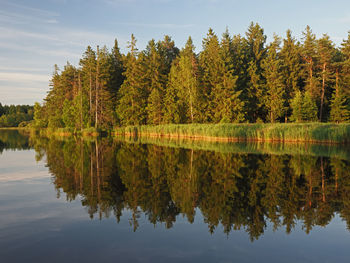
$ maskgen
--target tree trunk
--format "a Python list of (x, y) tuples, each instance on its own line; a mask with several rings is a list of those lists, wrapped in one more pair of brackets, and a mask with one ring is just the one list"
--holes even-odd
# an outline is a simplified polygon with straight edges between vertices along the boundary
[(320, 111), (320, 115), (319, 119), (321, 123), (322, 122), (323, 108), (324, 100), (325, 88), (326, 68), (326, 63), (323, 64), (322, 79), (322, 83), (321, 100)]
[(96, 73), (96, 85), (95, 90), (96, 88), (95, 108), (96, 109), (95, 116), (95, 127), (97, 130), (98, 126), (98, 111), (99, 97), (98, 99), (99, 93), (99, 46), (97, 46), (97, 56)]

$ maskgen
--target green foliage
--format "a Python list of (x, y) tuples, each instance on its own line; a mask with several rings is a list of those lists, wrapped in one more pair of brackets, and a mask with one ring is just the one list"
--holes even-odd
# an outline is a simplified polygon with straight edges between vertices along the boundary
[[(233, 123), (248, 122), (253, 123), (284, 122), (289, 119), (299, 122), (316, 121), (315, 114), (319, 113), (319, 121), (328, 121), (328, 117), (337, 122), (344, 118), (334, 116), (339, 114), (338, 104), (345, 109), (350, 101), (350, 34), (338, 49), (326, 34), (318, 40), (308, 25), (305, 29), (301, 43), (296, 40), (289, 29), (284, 40), (275, 35), (273, 42), (267, 44), (263, 28), (259, 24), (251, 22), (245, 36), (235, 35), (231, 37), (227, 29), (220, 39), (211, 28), (202, 42), (202, 50), (197, 53), (190, 37), (181, 52), (169, 36), (160, 41), (150, 40), (145, 50), (138, 51), (136, 47), (136, 38), (132, 35), (127, 56), (121, 53), (116, 39), (111, 51), (104, 47), (93, 50), (89, 45), (81, 58), (78, 69), (68, 62), (61, 71), (56, 65), (53, 73), (48, 94), (37, 113), (33, 126), (38, 127), (62, 128), (69, 127), (80, 130), (92, 127), (96, 129), (110, 129), (117, 126), (199, 123)], [(14, 116), (0, 117), (2, 126), (14, 121)], [(333, 94), (340, 85), (343, 93), (341, 100)], [(0, 104), (0, 115), (3, 110)]]
[(29, 123), (32, 119), (33, 121), (34, 113), (34, 108), (33, 106), (25, 105), (6, 105), (2, 106), (1, 102), (0, 104), (0, 127), (16, 127), (20, 124)]
[(331, 104), (330, 116), (330, 120), (337, 123), (348, 122), (350, 119), (350, 110), (347, 101), (346, 97), (340, 92), (335, 92), (332, 97)]
[(291, 118), (292, 121), (299, 122), (312, 122), (317, 121), (317, 106), (312, 97), (309, 91), (302, 93), (298, 91), (295, 96), (292, 100), (291, 102), (291, 106), (293, 111)]
[(265, 77), (266, 81), (266, 87), (265, 104), (268, 110), (269, 114), (269, 118), (270, 122), (274, 123), (278, 119), (284, 115), (285, 111), (285, 84), (283, 83), (282, 66), (282, 61), (279, 57), (278, 54), (280, 43), (280, 39), (275, 34), (274, 41), (269, 45), (266, 57), (262, 62), (262, 67), (264, 70), (263, 76)]

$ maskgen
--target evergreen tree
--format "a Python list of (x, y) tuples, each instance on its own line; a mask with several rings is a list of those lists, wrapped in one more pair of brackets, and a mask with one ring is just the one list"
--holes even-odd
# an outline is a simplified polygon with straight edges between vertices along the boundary
[(264, 35), (264, 31), (257, 23), (255, 24), (252, 22), (250, 25), (246, 34), (246, 60), (248, 65), (247, 74), (248, 80), (247, 85), (247, 89), (248, 90), (244, 91), (246, 106), (246, 110), (248, 115), (248, 119), (252, 122), (259, 120), (265, 120), (266, 116), (266, 109), (264, 103), (264, 82), (263, 78), (262, 73), (261, 63), (265, 56), (266, 52), (265, 48), (266, 36)]
[(88, 109), (89, 117), (88, 121), (85, 126), (90, 127), (94, 126), (95, 106), (94, 108), (95, 96), (95, 81), (94, 81), (96, 77), (96, 55), (94, 50), (89, 46), (88, 46), (82, 58), (79, 63), (81, 67), (82, 76), (81, 78), (83, 90), (83, 97), (88, 100)]
[(167, 91), (165, 101), (169, 102), (176, 102), (171, 104), (166, 103), (165, 113), (167, 121), (172, 120), (184, 123), (188, 122), (192, 123), (201, 121), (203, 115), (202, 110), (202, 103), (203, 101), (200, 96), (199, 87), (199, 74), (198, 61), (194, 49), (193, 42), (190, 36), (184, 49), (180, 52), (179, 57), (172, 66), (169, 76), (169, 82)]
[(303, 120), (307, 122), (312, 122), (317, 121), (317, 113), (318, 111), (317, 106), (310, 92), (308, 91), (306, 91), (303, 98), (302, 110)]
[(300, 91), (296, 91), (294, 98), (291, 101), (291, 105), (292, 111), (291, 120), (297, 122), (302, 122), (303, 118), (303, 96), (301, 92)]
[(321, 122), (324, 118), (324, 109), (326, 89), (329, 84), (329, 78), (330, 80), (332, 74), (331, 69), (332, 64), (335, 54), (335, 50), (334, 45), (330, 39), (328, 35), (324, 34), (322, 38), (317, 41), (317, 44), (319, 60), (320, 66), (322, 70), (322, 84), (320, 100), (320, 108), (319, 119)]
[[(145, 75), (144, 79), (145, 83), (143, 85), (147, 86), (147, 91), (150, 96), (148, 97), (147, 116), (147, 123), (152, 124), (159, 124), (163, 122), (163, 115), (164, 113), (163, 104), (165, 89), (167, 78), (166, 72), (165, 57), (161, 57), (161, 53), (160, 53), (154, 40), (151, 40), (148, 45), (146, 49), (146, 59), (143, 65), (143, 71)], [(158, 43), (158, 48), (160, 45)]]
[(270, 122), (274, 123), (278, 118), (282, 117), (285, 111), (285, 86), (283, 82), (282, 67), (282, 61), (279, 56), (278, 52), (280, 48), (280, 38), (275, 35), (274, 37), (274, 41), (269, 45), (266, 58), (262, 62), (263, 75), (266, 80), (266, 87), (265, 104), (268, 110), (269, 114), (269, 118)]
[(283, 41), (283, 46), (280, 52), (280, 57), (282, 61), (282, 74), (285, 87), (285, 94), (287, 110), (290, 106), (291, 100), (295, 96), (296, 92), (301, 90), (300, 84), (301, 80), (302, 69), (301, 63), (300, 46), (292, 36), (291, 30), (287, 30), (286, 37)]
[(125, 69), (124, 75), (125, 79), (119, 91), (118, 98), (118, 102), (116, 110), (119, 119), (122, 125), (138, 125), (146, 123), (146, 113), (147, 91), (143, 85), (143, 74), (141, 64), (145, 59), (142, 53), (138, 56), (138, 51), (136, 47), (136, 40), (133, 34), (128, 46), (130, 50), (126, 57), (125, 62)]
[(233, 57), (231, 52), (232, 48), (232, 41), (227, 30), (226, 30), (221, 41), (220, 46), (219, 54), (221, 61), (221, 67), (219, 67), (218, 78), (219, 82), (213, 87), (213, 102), (214, 110), (213, 108), (214, 113), (213, 120), (216, 122), (239, 122), (243, 121), (245, 117), (244, 110), (244, 102), (241, 101), (240, 96), (242, 91), (238, 91), (236, 83), (238, 77), (233, 75), (234, 73), (234, 64)]
[(203, 39), (203, 50), (200, 54), (199, 59), (200, 66), (202, 73), (202, 78), (201, 82), (202, 90), (204, 97), (204, 102), (205, 120), (208, 122), (212, 121), (217, 122), (218, 120), (214, 117), (215, 111), (215, 103), (213, 103), (215, 94), (214, 90), (213, 92), (214, 87), (220, 84), (222, 80), (220, 74), (222, 70), (222, 60), (219, 53), (220, 47), (219, 40), (214, 31), (210, 28), (207, 34), (206, 38)]
[(309, 91), (314, 100), (319, 98), (320, 94), (317, 77), (316, 75), (317, 71), (316, 72), (318, 61), (317, 47), (316, 36), (312, 32), (311, 28), (308, 25), (303, 33), (303, 39), (304, 41), (301, 50), (302, 57), (304, 62), (303, 67), (305, 82), (305, 90)]
[(331, 102), (330, 119), (333, 122), (339, 123), (344, 122), (348, 122), (350, 119), (350, 111), (349, 106), (347, 102), (346, 96), (340, 91), (337, 88), (336, 92), (333, 93)]

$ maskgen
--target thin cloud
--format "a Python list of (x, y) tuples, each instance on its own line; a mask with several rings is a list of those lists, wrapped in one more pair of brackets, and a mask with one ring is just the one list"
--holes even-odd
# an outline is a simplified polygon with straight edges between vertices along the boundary
[(5, 81), (3, 82), (21, 83), (25, 83), (29, 81), (32, 82), (48, 82), (50, 77), (46, 74), (35, 74), (27, 73), (7, 72), (0, 72), (0, 82)]
[(162, 23), (157, 24), (141, 23), (132, 23), (128, 22), (126, 23), (116, 23), (119, 25), (129, 26), (138, 27), (144, 27), (155, 28), (172, 29), (177, 29), (194, 27), (196, 25), (192, 24), (180, 24)]

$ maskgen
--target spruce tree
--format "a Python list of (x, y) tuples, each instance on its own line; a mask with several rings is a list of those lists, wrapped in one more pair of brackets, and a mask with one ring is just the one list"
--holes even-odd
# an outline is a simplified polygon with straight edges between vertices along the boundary
[(301, 92), (300, 91), (296, 91), (294, 98), (291, 101), (291, 105), (292, 111), (291, 120), (295, 122), (302, 122), (303, 120), (303, 96)]
[[(283, 80), (285, 87), (285, 94), (287, 111), (289, 107), (290, 109), (290, 104), (293, 97), (295, 96), (296, 92), (301, 90), (301, 84), (302, 68), (301, 61), (300, 48), (299, 43), (296, 42), (295, 38), (293, 38), (290, 30), (287, 30), (285, 39), (283, 39), (283, 46), (280, 52), (280, 58), (282, 61), (282, 72)], [(291, 113), (286, 111), (286, 115)]]
[(267, 56), (262, 62), (263, 75), (266, 80), (266, 87), (265, 104), (268, 110), (269, 114), (269, 118), (270, 122), (274, 123), (278, 119), (284, 115), (285, 109), (285, 85), (283, 81), (282, 68), (282, 61), (279, 56), (280, 44), (280, 38), (275, 35), (274, 40), (267, 49)]
[(147, 116), (147, 123), (152, 124), (159, 124), (163, 122), (164, 106), (163, 104), (165, 91), (165, 87), (167, 79), (166, 71), (165, 58), (161, 56), (158, 47), (161, 45), (156, 45), (155, 41), (151, 40), (148, 45), (146, 49), (145, 56), (145, 63), (142, 64), (142, 70), (145, 74), (143, 79), (144, 83), (143, 84), (147, 89), (147, 93), (153, 95), (148, 97)]
[(318, 111), (317, 106), (310, 92), (308, 91), (307, 90), (304, 94), (303, 100), (302, 109), (303, 120), (307, 122), (313, 122), (318, 120), (317, 115)]
[(221, 65), (218, 69), (217, 76), (218, 81), (213, 88), (212, 103), (214, 108), (213, 111), (214, 112), (213, 119), (214, 122), (240, 122), (245, 119), (244, 108), (244, 102), (240, 99), (240, 95), (242, 91), (238, 91), (236, 83), (238, 77), (234, 75), (234, 63), (232, 53), (232, 40), (229, 35), (227, 29), (223, 36), (220, 45), (219, 56)]
[(266, 41), (266, 37), (264, 34), (264, 30), (256, 23), (255, 25), (252, 21), (246, 33), (246, 61), (248, 65), (247, 74), (248, 79), (247, 84), (247, 90), (243, 91), (243, 93), (245, 96), (245, 102), (248, 119), (252, 122), (259, 120), (266, 120), (266, 108), (264, 104), (264, 82), (263, 78), (262, 73), (261, 63), (265, 56), (266, 52), (265, 45)]
[(122, 125), (138, 125), (146, 123), (147, 90), (143, 85), (143, 74), (141, 65), (146, 58), (142, 52), (138, 57), (138, 51), (136, 47), (136, 39), (133, 34), (129, 43), (130, 50), (125, 59), (125, 69), (124, 75), (125, 79), (118, 93), (118, 102), (116, 110), (117, 116), (119, 118)]
[(207, 34), (206, 38), (203, 39), (203, 50), (200, 54), (199, 59), (200, 66), (202, 73), (202, 81), (201, 83), (203, 95), (205, 96), (204, 104), (205, 116), (205, 120), (209, 122), (213, 121), (218, 122), (214, 115), (216, 110), (214, 100), (215, 93), (213, 90), (215, 86), (219, 85), (222, 80), (220, 74), (222, 70), (222, 60), (219, 53), (220, 47), (219, 40), (217, 36), (211, 28), (210, 28)]
[(341, 93), (342, 92), (337, 90), (337, 91), (333, 93), (331, 102), (330, 119), (333, 122), (340, 123), (344, 122), (348, 122), (350, 119), (350, 114), (349, 105), (345, 96)]

